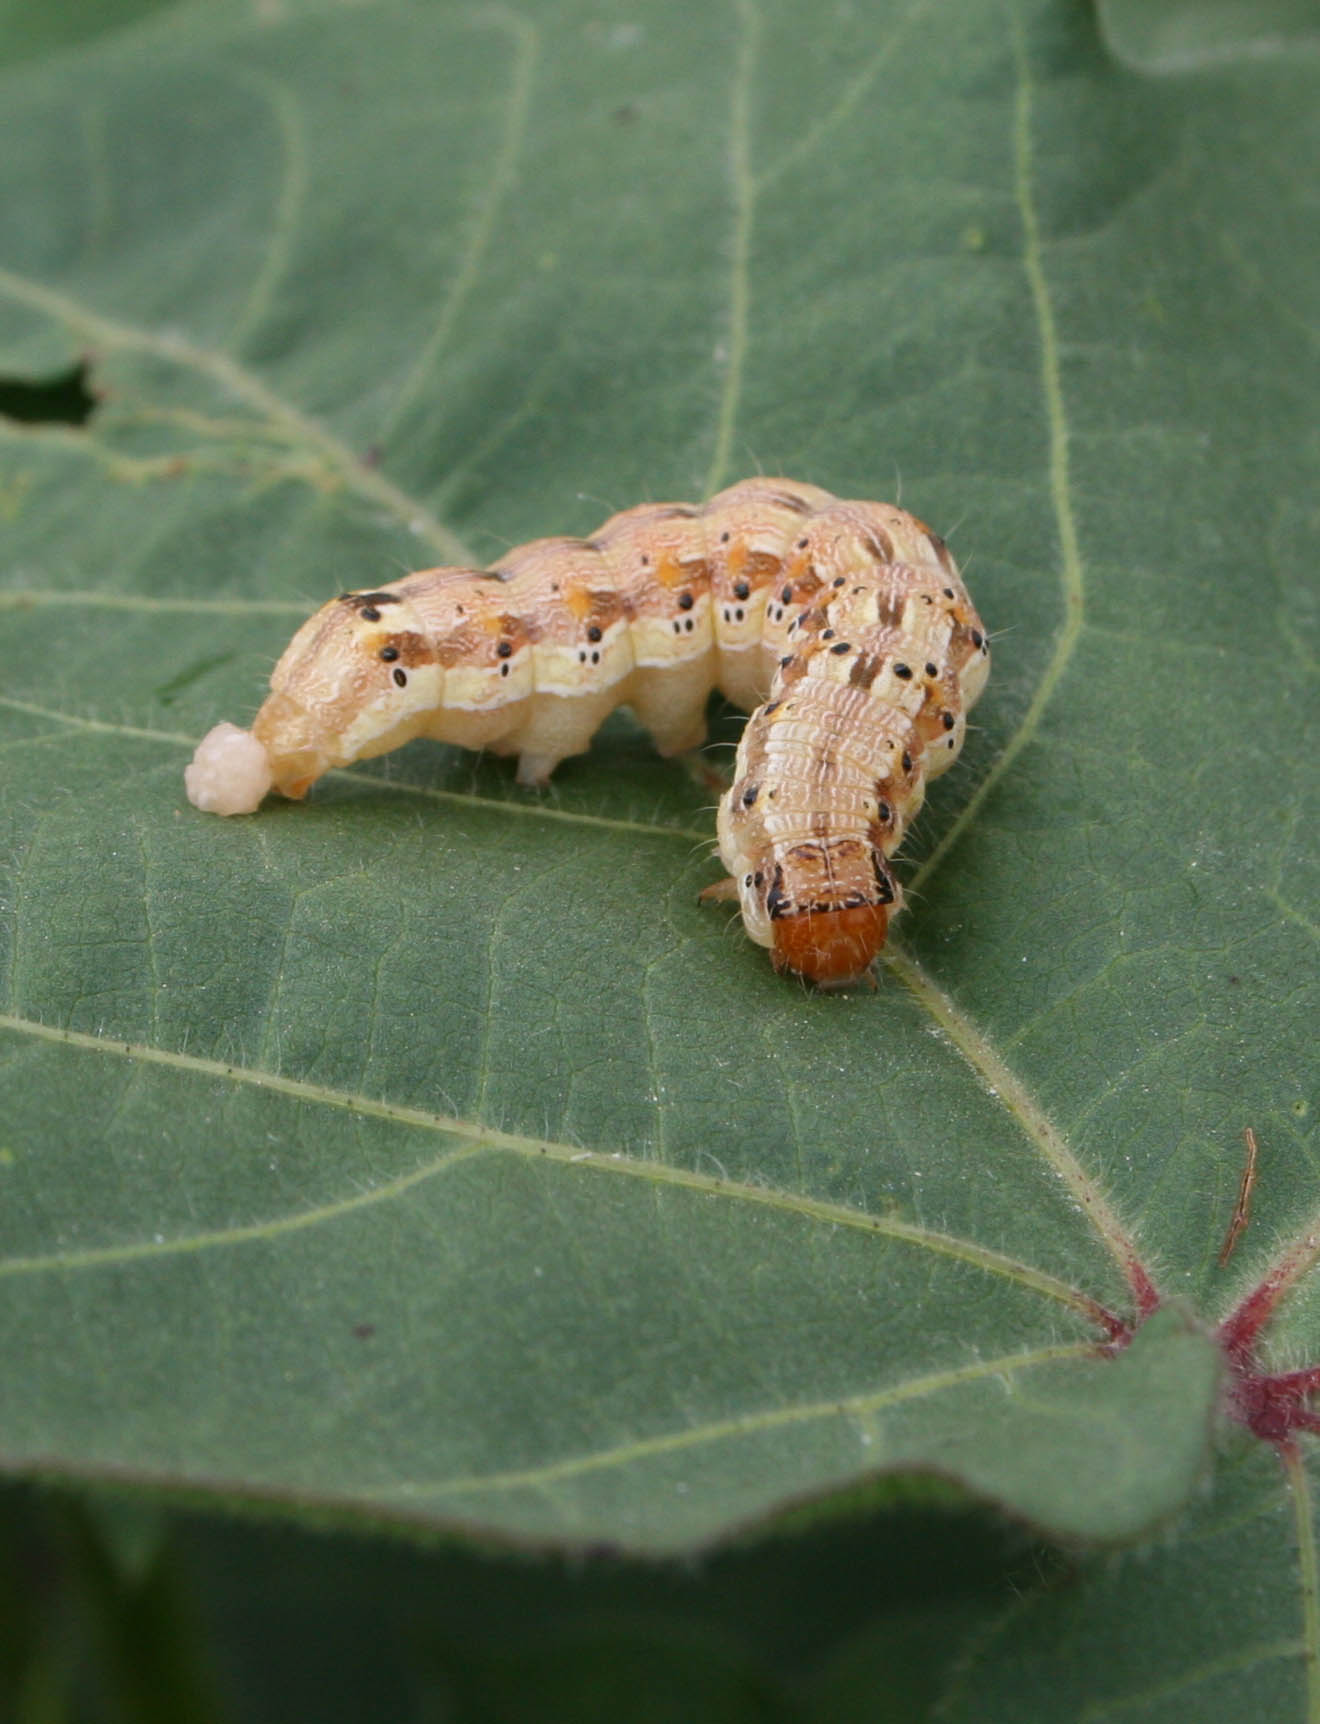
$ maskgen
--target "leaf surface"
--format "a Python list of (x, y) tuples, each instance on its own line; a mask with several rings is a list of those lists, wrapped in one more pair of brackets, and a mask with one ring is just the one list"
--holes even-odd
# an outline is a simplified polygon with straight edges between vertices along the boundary
[(1155, 74), (1179, 72), (1259, 58), (1317, 51), (1320, 46), (1320, 18), (1310, 0), (1095, 0), (1101, 28), (1115, 53), (1139, 70)]
[[(1248, 56), (1209, 77), (1143, 79), (1108, 59), (1087, 6), (921, 0), (803, 23), (792, 6), (632, 7), (626, 19), (568, 1), (518, 8), (208, 4), (30, 54), (2, 82), (0, 370), (40, 380), (85, 355), (102, 402), (86, 428), (1, 422), (0, 1175), (3, 1465), (526, 1539), (680, 1549), (886, 1476), (936, 1474), (1051, 1533), (1114, 1542), (1169, 1519), (1201, 1484), (1219, 1391), (1316, 1359), (1313, 756), (1299, 742), (1315, 703), (1315, 236), (1295, 163), (1317, 155), (1313, 62)], [(692, 764), (658, 761), (625, 714), (538, 796), (497, 763), (422, 745), (327, 780), (309, 802), (223, 823), (185, 805), (181, 767), (213, 721), (251, 718), (269, 666), (302, 616), (333, 592), (597, 522), (643, 497), (697, 497), (757, 467), (904, 503), (948, 532), (996, 638), (995, 671), (961, 766), (935, 786), (907, 857), (911, 901), (875, 993), (814, 997), (772, 975), (762, 954), (695, 896), (711, 878), (712, 787)], [(1272, 1511), (1309, 1525), (1298, 1396), (1252, 1402)], [(1220, 1267), (1249, 1125), (1262, 1144), (1251, 1224)], [(1288, 1532), (1272, 1545), (1273, 1584), (1298, 1612), (1307, 1571)], [(1304, 1636), (1278, 1629), (1294, 1687)]]

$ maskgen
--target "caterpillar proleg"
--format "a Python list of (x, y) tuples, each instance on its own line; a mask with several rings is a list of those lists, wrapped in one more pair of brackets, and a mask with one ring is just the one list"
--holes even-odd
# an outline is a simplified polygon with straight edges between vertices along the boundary
[(492, 569), (436, 568), (330, 601), (300, 628), (271, 675), (271, 691), (248, 732), (221, 723), (203, 739), (185, 776), (189, 798), (200, 809), (223, 814), (252, 813), (270, 789), (300, 799), (326, 770), (389, 751), (418, 736), (518, 757), (518, 781), (542, 785), (562, 759), (585, 750), (608, 712), (626, 703), (667, 755), (697, 747), (705, 737), (705, 701), (713, 688), (751, 712), (718, 818), (719, 851), (730, 878), (704, 895), (737, 897), (749, 937), (770, 950), (776, 967), (833, 986), (861, 977), (881, 947), (902, 895), (889, 860), (923, 799), (925, 783), (953, 763), (990, 666), (985, 633), (945, 543), (925, 524), (892, 504), (840, 500), (809, 484), (760, 477), (731, 486), (702, 505), (648, 504), (615, 515), (588, 539), (543, 538), (509, 552)]

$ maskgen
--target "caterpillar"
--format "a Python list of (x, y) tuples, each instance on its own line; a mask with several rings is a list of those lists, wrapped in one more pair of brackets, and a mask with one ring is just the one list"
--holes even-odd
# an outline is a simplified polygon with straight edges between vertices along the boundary
[(326, 770), (392, 750), (417, 736), (518, 757), (518, 782), (543, 785), (561, 760), (585, 750), (608, 712), (627, 703), (666, 756), (700, 746), (712, 687), (750, 713), (717, 818), (719, 852), (729, 876), (702, 897), (738, 900), (748, 936), (770, 950), (775, 967), (828, 987), (855, 981), (869, 969), (903, 900), (889, 861), (924, 798), (925, 783), (953, 763), (990, 666), (986, 635), (944, 541), (922, 522), (894, 505), (840, 500), (811, 484), (762, 477), (735, 484), (701, 505), (648, 504), (616, 514), (588, 539), (546, 538), (514, 549), (488, 570), (447, 567), (412, 573), (382, 588), (343, 593), (301, 626), (271, 675), (270, 692), (248, 732), (223, 722), (205, 736), (184, 776), (194, 806), (223, 815), (253, 812), (270, 789), (300, 799)]

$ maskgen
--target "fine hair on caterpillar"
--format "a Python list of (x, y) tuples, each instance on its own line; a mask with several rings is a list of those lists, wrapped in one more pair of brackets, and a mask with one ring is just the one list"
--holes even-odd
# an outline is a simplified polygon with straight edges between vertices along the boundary
[(712, 688), (750, 712), (716, 824), (726, 878), (701, 896), (738, 901), (748, 935), (771, 952), (775, 966), (829, 987), (856, 980), (868, 970), (903, 899), (889, 862), (933, 778), (955, 761), (990, 666), (988, 640), (945, 543), (926, 524), (892, 504), (841, 500), (810, 484), (755, 477), (720, 492), (703, 505), (648, 504), (616, 514), (588, 538), (546, 538), (509, 550), (491, 569), (441, 568), (409, 574), (382, 587), (346, 593), (326, 604), (301, 627), (272, 672), (269, 694), (248, 731), (220, 723), (202, 740), (185, 775), (189, 799), (200, 809), (226, 815), (253, 812), (271, 788), (296, 800), (327, 770), (390, 751), (419, 736), (518, 757), (518, 782), (541, 786), (562, 759), (584, 751), (609, 711), (627, 704), (667, 756), (700, 746)]

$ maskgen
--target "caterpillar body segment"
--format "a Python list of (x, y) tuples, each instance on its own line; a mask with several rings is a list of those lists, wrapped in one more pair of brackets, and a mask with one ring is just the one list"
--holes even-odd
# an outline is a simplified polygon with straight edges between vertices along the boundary
[(628, 704), (667, 755), (695, 747), (705, 738), (705, 703), (713, 687), (752, 712), (738, 750), (735, 781), (719, 806), (718, 844), (751, 939), (769, 948), (776, 966), (825, 985), (842, 985), (867, 971), (902, 900), (889, 863), (932, 778), (955, 760), (990, 664), (984, 632), (946, 546), (923, 522), (890, 504), (840, 501), (816, 487), (782, 479), (748, 479), (701, 505), (649, 504), (617, 514), (588, 539), (546, 538), (512, 550), (491, 570), (437, 568), (331, 601), (299, 629), (271, 676), (271, 691), (248, 732), (221, 724), (202, 741), (185, 778), (194, 805), (221, 814), (252, 812), (271, 788), (298, 799), (326, 770), (391, 750), (418, 736), (517, 756), (520, 782), (542, 784), (564, 757), (584, 751), (609, 711)]

